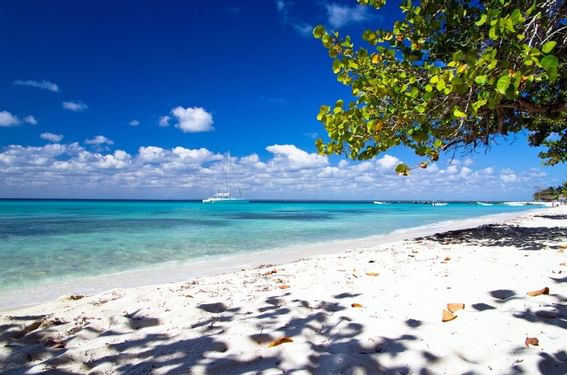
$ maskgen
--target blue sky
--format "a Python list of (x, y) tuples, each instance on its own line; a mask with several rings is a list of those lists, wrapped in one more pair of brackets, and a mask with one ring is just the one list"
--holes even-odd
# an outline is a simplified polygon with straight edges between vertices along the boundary
[(414, 165), (419, 161), (406, 149), (394, 149), (368, 163), (347, 161), (340, 157), (325, 158), (315, 155), (314, 137), (325, 132), (315, 118), (320, 106), (348, 96), (348, 89), (336, 82), (326, 50), (310, 36), (312, 27), (319, 23), (352, 35), (360, 35), (364, 29), (391, 24), (400, 13), (393, 3), (380, 13), (356, 6), (355, 0), (335, 1), (129, 1), (13, 0), (0, 2), (0, 132), (0, 197), (136, 198), (191, 199), (213, 194), (223, 178), (223, 152), (231, 150), (237, 186), (250, 198), (347, 199), (528, 199), (537, 187), (560, 184), (565, 176), (566, 167), (543, 168), (535, 149), (529, 148), (521, 134), (515, 143), (505, 139), (486, 154), (445, 156), (433, 167), (404, 179), (394, 175), (393, 168), (400, 159)]

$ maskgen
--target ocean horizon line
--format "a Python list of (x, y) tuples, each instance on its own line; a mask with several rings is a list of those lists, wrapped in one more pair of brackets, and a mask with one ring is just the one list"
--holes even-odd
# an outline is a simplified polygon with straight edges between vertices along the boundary
[[(504, 200), (500, 199), (496, 200), (477, 199), (463, 200), (431, 199), (362, 199), (358, 200), (352, 199), (336, 199), (336, 200), (322, 199), (246, 199), (247, 202), (254, 203), (343, 203), (371, 203), (375, 202), (394, 203), (428, 203), (435, 202), (458, 203), (464, 203), (487, 202), (493, 203), (504, 202), (535, 202), (532, 200)], [(79, 201), (86, 202), (90, 201), (97, 202), (192, 202), (201, 203), (203, 199), (174, 199), (142, 198), (24, 198), (0, 197), (0, 201)], [(231, 203), (222, 203), (226, 205)]]

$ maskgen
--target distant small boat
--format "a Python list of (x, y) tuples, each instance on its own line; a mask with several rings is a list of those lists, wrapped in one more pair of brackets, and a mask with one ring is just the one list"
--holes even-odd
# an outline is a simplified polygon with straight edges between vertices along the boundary
[(385, 202), (379, 201), (373, 201), (373, 204), (382, 205), (386, 204)]
[(231, 184), (232, 166), (230, 160), (230, 152), (228, 152), (227, 155), (226, 171), (225, 190), (220, 192), (218, 192), (211, 197), (202, 200), (203, 203), (248, 203), (249, 201), (243, 198), (239, 188), (239, 197), (233, 197), (231, 194)]
[(449, 204), (445, 202), (432, 202), (432, 206), (445, 206)]
[(481, 202), (477, 202), (476, 201), (477, 205), (484, 206), (493, 206), (493, 204), (491, 203)]
[(248, 203), (249, 201), (242, 198), (236, 197), (232, 197), (228, 192), (226, 193), (221, 192), (217, 193), (213, 196), (202, 200), (203, 203)]

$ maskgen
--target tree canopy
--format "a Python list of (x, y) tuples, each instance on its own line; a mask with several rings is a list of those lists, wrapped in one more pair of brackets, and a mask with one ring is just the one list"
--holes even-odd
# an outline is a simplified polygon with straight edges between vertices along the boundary
[[(540, 155), (546, 164), (553, 165), (567, 160), (567, 77), (566, 70), (567, 42), (567, 0), (515, 0), (468, 1), (464, 0), (422, 0), (418, 3), (407, 0), (401, 6), (404, 18), (395, 22), (392, 29), (365, 30), (362, 37), (367, 46), (356, 48), (350, 36), (342, 36), (319, 25), (313, 29), (314, 38), (319, 38), (333, 60), (332, 67), (338, 81), (352, 88), (352, 99), (338, 101), (333, 105), (323, 105), (317, 117), (323, 124), (328, 134), (328, 140), (318, 139), (317, 146), (321, 154), (344, 153), (353, 159), (368, 159), (397, 145), (404, 145), (413, 149), (416, 154), (435, 161), (443, 151), (461, 149), (469, 151), (482, 146), (489, 147), (498, 137), (521, 132), (526, 133), (532, 146), (545, 146)], [(386, 0), (357, 0), (360, 4), (374, 7), (378, 12)], [(398, 174), (409, 174), (409, 168), (402, 163), (397, 169)], [(420, 166), (427, 167), (425, 160)]]

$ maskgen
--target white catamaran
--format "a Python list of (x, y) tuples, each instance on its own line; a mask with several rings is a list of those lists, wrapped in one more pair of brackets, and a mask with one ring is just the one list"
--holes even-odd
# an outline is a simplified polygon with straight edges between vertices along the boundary
[(238, 188), (239, 196), (237, 197), (232, 196), (231, 191), (231, 187), (232, 167), (230, 159), (230, 151), (227, 154), (227, 160), (225, 168), (225, 174), (224, 191), (218, 191), (211, 197), (202, 200), (203, 203), (245, 203), (249, 201), (242, 198), (242, 194)]

